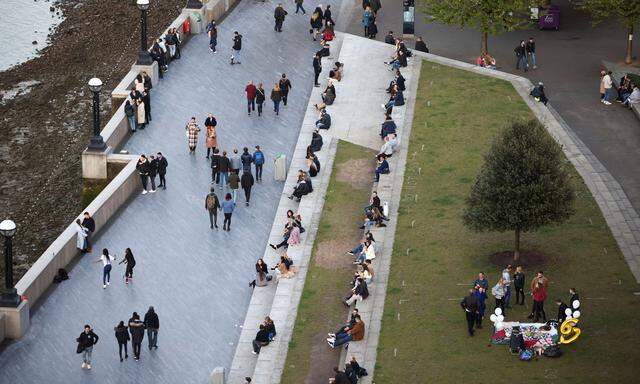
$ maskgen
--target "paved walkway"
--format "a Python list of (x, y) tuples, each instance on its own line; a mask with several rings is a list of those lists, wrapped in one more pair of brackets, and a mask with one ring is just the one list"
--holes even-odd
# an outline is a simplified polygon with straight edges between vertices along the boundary
[[(183, 50), (182, 59), (172, 64), (164, 80), (153, 90), (152, 101), (153, 122), (148, 129), (136, 133), (124, 148), (133, 153), (162, 151), (168, 158), (168, 190), (134, 198), (95, 242), (94, 253), (81, 259), (71, 271), (71, 279), (56, 288), (33, 315), (30, 331), (23, 339), (7, 347), (0, 356), (0, 383), (204, 383), (215, 366), (229, 367), (251, 295), (248, 283), (253, 277), (253, 262), (263, 253), (282, 191), (283, 183), (273, 181), (272, 161), (276, 153), (292, 154), (312, 87), (311, 57), (318, 48), (308, 36), (308, 16), (295, 16), (293, 3), (285, 5), (289, 12), (282, 34), (273, 33), (273, 2), (242, 1), (219, 27), (219, 54), (209, 54), (206, 35), (195, 36)], [(192, 115), (202, 124), (207, 112), (215, 112), (219, 123), (219, 143), (225, 149), (261, 144), (267, 157), (263, 184), (254, 186), (251, 207), (240, 206), (234, 215), (231, 233), (211, 231), (203, 205), (210, 181), (210, 169), (200, 140), (197, 156), (188, 155), (183, 126)], [(141, 362), (119, 362), (113, 328), (119, 320), (127, 320), (134, 310), (143, 315), (149, 305), (154, 305), (160, 317), (159, 350), (151, 352), (143, 348)], [(293, 83), (289, 106), (282, 108), (280, 116), (275, 118), (267, 102), (265, 117), (246, 116), (243, 88), (247, 80), (263, 81), (268, 92), (283, 71)], [(92, 262), (104, 246), (121, 258), (125, 247), (131, 247), (137, 259), (134, 284), (127, 286), (122, 283), (123, 266), (114, 267), (112, 285), (104, 291), (101, 286), (101, 266)], [(101, 340), (94, 350), (94, 362), (92, 371), (80, 370), (81, 359), (75, 352), (75, 339), (86, 322), (92, 324)], [(231, 35), (236, 28), (244, 35), (242, 64), (231, 67), (228, 63)], [(340, 1), (331, 0), (335, 16)]]
[[(533, 82), (544, 81), (550, 102), (573, 129), (577, 135), (620, 184), (636, 211), (640, 211), (640, 174), (627, 164), (637, 164), (640, 160), (640, 123), (633, 113), (616, 105), (608, 107), (598, 102), (599, 72), (602, 60), (621, 62), (624, 58), (626, 39), (626, 32), (616, 20), (593, 27), (587, 14), (572, 8), (566, 0), (554, 1), (561, 7), (561, 26), (559, 31), (540, 31), (536, 29), (512, 32), (489, 38), (489, 50), (496, 58), (499, 70), (525, 76)], [(474, 30), (425, 22), (423, 16), (416, 12), (416, 34), (424, 37), (432, 53), (474, 64), (480, 48), (480, 35)], [(378, 40), (383, 39), (388, 30), (393, 30), (398, 34), (402, 32), (402, 2), (395, 0), (382, 0), (383, 7), (378, 16)], [(513, 49), (520, 40), (531, 36), (536, 37), (539, 69), (527, 72), (516, 71)], [(356, 4), (346, 32), (362, 35), (363, 31), (360, 22), (363, 8)], [(639, 49), (636, 41), (635, 48), (636, 55)]]

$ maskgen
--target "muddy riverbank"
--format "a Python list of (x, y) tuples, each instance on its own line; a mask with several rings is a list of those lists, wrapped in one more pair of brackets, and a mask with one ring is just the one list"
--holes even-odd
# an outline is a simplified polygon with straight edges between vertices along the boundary
[[(86, 84), (91, 77), (100, 77), (105, 85), (101, 94), (102, 104), (102, 124), (109, 120), (109, 94), (129, 69), (135, 59), (139, 43), (139, 13), (133, 0), (64, 0), (56, 2), (65, 19), (50, 37), (52, 43), (44, 49), (39, 57), (0, 73), (0, 90), (5, 95), (0, 102), (0, 219), (11, 218), (19, 227), (14, 242), (14, 261), (17, 280), (82, 209), (81, 200), (82, 181), (81, 174), (81, 152), (85, 148), (91, 133), (91, 96)], [(148, 19), (149, 36), (158, 36), (182, 10), (185, 0), (152, 1)]]

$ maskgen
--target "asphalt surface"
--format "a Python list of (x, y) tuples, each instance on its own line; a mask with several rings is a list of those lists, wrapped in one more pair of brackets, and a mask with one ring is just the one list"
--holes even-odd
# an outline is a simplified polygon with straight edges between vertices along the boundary
[[(592, 27), (588, 14), (572, 9), (566, 1), (553, 1), (561, 7), (561, 25), (559, 31), (551, 30), (540, 31), (536, 28), (512, 32), (489, 38), (489, 51), (496, 59), (499, 70), (526, 76), (534, 82), (543, 81), (550, 102), (587, 146), (621, 185), (636, 211), (640, 211), (640, 175), (633, 165), (640, 161), (640, 122), (633, 113), (617, 104), (606, 106), (599, 102), (599, 73), (602, 61), (623, 62), (626, 46), (626, 31), (614, 20)], [(480, 51), (480, 34), (475, 30), (426, 22), (422, 15), (416, 14), (416, 35), (424, 37), (431, 53), (473, 63)], [(378, 15), (378, 40), (383, 40), (385, 33), (392, 29), (398, 36), (402, 31), (402, 2), (398, 0), (382, 0), (383, 6)], [(531, 36), (536, 39), (538, 69), (526, 73), (515, 69), (515, 57), (513, 50), (520, 41)], [(362, 6), (354, 4), (351, 21), (345, 31), (363, 35), (361, 24)], [(407, 45), (413, 48), (413, 41)]]

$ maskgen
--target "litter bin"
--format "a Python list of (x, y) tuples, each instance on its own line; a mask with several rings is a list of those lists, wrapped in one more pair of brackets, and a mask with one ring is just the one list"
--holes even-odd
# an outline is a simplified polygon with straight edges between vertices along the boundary
[(538, 22), (538, 26), (540, 30), (548, 29), (552, 29), (559, 30), (560, 22), (560, 8), (555, 5), (551, 5), (550, 7), (542, 11), (540, 14)]

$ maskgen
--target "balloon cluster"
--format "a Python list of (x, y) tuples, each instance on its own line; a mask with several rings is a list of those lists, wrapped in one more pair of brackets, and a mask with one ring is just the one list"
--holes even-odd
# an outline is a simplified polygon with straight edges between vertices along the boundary
[(566, 319), (573, 319), (571, 318), (577, 319), (579, 318), (581, 314), (579, 310), (580, 306), (580, 304), (579, 300), (574, 300), (571, 304), (572, 308), (566, 308), (565, 311)]
[(504, 328), (503, 326), (504, 316), (502, 313), (502, 309), (499, 307), (495, 309), (494, 314), (491, 314), (490, 319), (494, 324), (496, 331), (500, 330)]
[(565, 311), (566, 318), (560, 327), (560, 344), (568, 344), (574, 342), (578, 338), (581, 333), (581, 329), (576, 326), (579, 321), (578, 319), (581, 314), (579, 310), (580, 306), (579, 300), (574, 300), (571, 304), (572, 308), (567, 308)]

